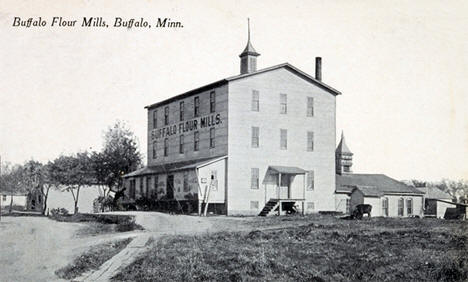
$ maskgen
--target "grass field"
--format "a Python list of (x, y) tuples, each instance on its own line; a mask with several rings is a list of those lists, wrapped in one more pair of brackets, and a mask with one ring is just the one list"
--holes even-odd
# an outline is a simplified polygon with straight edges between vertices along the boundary
[(256, 218), (246, 220), (245, 225), (251, 227), (251, 231), (237, 232), (222, 232), (197, 236), (173, 236), (154, 241), (150, 250), (114, 277), (115, 281), (300, 281), (346, 281), (353, 280), (396, 281), (407, 280), (468, 281), (468, 263), (467, 250), (468, 223), (461, 221), (447, 221), (435, 219), (405, 219), (375, 218), (356, 221), (338, 219), (330, 216), (303, 216), (286, 217)]

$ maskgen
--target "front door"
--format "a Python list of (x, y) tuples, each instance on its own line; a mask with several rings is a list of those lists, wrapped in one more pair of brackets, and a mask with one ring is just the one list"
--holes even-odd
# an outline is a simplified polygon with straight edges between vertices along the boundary
[(168, 175), (167, 178), (167, 188), (166, 195), (168, 199), (174, 199), (174, 176), (172, 175)]
[(282, 176), (281, 174), (280, 192), (280, 198), (283, 199), (289, 199), (290, 197), (290, 176), (285, 174), (283, 174)]

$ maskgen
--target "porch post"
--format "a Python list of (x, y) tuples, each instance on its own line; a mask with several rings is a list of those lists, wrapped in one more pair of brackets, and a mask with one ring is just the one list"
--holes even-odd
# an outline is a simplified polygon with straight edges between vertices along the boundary
[(281, 192), (281, 185), (282, 175), (283, 174), (279, 173), (279, 177), (278, 190), (278, 198), (279, 204), (278, 211), (278, 215), (281, 215), (282, 211), (282, 206), (280, 198)]
[(303, 177), (303, 194), (302, 209), (302, 215), (305, 215), (305, 198), (306, 182), (306, 175), (304, 172)]

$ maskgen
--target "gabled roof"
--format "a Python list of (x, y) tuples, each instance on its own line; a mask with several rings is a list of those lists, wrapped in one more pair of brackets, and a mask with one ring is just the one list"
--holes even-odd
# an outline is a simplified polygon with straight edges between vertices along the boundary
[(374, 189), (384, 194), (404, 194), (423, 195), (424, 193), (420, 191), (413, 187), (407, 185), (401, 182), (382, 174), (348, 174), (344, 175), (336, 175), (336, 190), (340, 191), (346, 189), (346, 187), (354, 186), (359, 188), (360, 187), (366, 187)]
[(358, 190), (362, 192), (364, 196), (369, 197), (380, 197), (384, 195), (385, 194), (374, 186), (365, 186), (357, 185), (359, 186), (354, 186), (356, 187), (352, 190)]
[(352, 153), (346, 144), (344, 134), (342, 131), (341, 139), (339, 143), (339, 144), (336, 149), (336, 153), (347, 154), (351, 154), (352, 156)]
[(336, 96), (342, 94), (339, 91), (316, 79), (312, 76), (300, 70), (292, 65), (288, 63), (285, 63), (277, 65), (271, 67), (258, 70), (254, 72), (233, 76), (223, 79), (214, 82), (172, 97), (162, 101), (146, 106), (144, 108), (149, 109), (159, 106), (170, 103), (170, 102), (190, 96), (194, 94), (202, 92), (217, 87), (221, 86), (229, 82), (237, 80), (279, 69), (284, 68), (289, 71), (295, 74), (309, 82), (325, 90), (331, 94)]
[(135, 177), (154, 174), (172, 172), (181, 170), (192, 169), (199, 167), (204, 166), (221, 159), (225, 158), (227, 156), (219, 156), (217, 157), (213, 157), (194, 160), (184, 161), (153, 166), (147, 166), (127, 174), (123, 175), (123, 178)]
[(418, 190), (425, 193), (425, 197), (428, 199), (447, 199), (451, 200), (453, 198), (452, 196), (436, 187), (416, 187)]

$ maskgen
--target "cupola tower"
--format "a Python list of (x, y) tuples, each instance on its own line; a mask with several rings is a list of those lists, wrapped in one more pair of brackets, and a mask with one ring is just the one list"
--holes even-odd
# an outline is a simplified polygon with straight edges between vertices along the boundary
[(335, 152), (336, 170), (336, 174), (342, 175), (343, 174), (348, 174), (352, 173), (351, 166), (352, 168), (352, 162), (353, 154), (350, 150), (346, 144), (344, 134), (342, 131), (341, 139), (339, 144)]
[(245, 74), (255, 72), (257, 69), (257, 57), (261, 55), (260, 54), (256, 52), (252, 45), (250, 41), (250, 22), (248, 18), (248, 41), (246, 46), (244, 50), (239, 56), (241, 61), (240, 66), (240, 70), (241, 74)]

